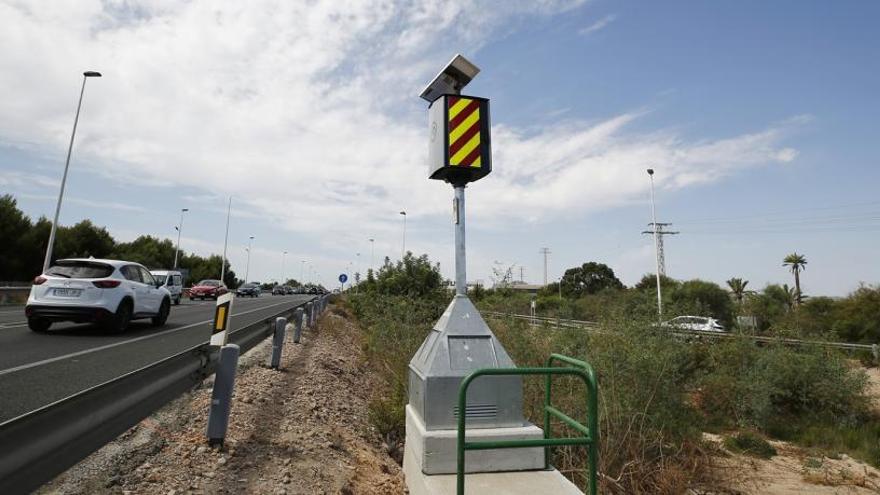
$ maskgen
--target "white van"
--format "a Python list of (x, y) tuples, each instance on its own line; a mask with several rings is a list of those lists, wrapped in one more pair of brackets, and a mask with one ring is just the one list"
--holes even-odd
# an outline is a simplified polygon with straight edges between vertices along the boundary
[(151, 273), (158, 282), (161, 282), (161, 287), (164, 287), (171, 293), (173, 305), (179, 305), (182, 297), (183, 289), (183, 279), (182, 275), (179, 271), (167, 270), (151, 270)]

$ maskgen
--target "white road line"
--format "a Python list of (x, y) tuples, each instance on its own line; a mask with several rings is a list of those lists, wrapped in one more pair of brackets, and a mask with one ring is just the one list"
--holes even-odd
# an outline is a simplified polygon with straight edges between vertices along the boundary
[(0, 324), (0, 329), (5, 329), (22, 327), (27, 326), (27, 322), (25, 321), (23, 322), (12, 322), (5, 324)]
[[(194, 327), (200, 325), (204, 325), (212, 322), (214, 318), (152, 334), (84, 350), (35, 362), (30, 363), (2, 370), (0, 370), (0, 376), (70, 358), (104, 350), (135, 342), (149, 339)], [(233, 317), (241, 316), (262, 310), (289, 303), (293, 301), (285, 301), (271, 305), (262, 307), (231, 315)]]

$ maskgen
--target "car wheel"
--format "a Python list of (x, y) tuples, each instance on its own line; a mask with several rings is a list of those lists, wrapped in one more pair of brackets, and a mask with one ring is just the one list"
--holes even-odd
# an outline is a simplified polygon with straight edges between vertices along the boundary
[(121, 302), (114, 315), (110, 317), (104, 326), (105, 329), (113, 333), (123, 333), (128, 328), (132, 315), (132, 309), (131, 302), (126, 300)]
[(153, 326), (163, 326), (166, 322), (168, 318), (170, 311), (170, 303), (168, 299), (163, 299), (163, 300), (160, 306), (159, 312), (156, 316), (151, 319)]
[(31, 330), (35, 332), (42, 333), (47, 331), (51, 325), (51, 321), (41, 318), (28, 318), (28, 326)]
[(177, 296), (174, 301), (174, 305), (179, 305), (181, 302), (181, 297)]

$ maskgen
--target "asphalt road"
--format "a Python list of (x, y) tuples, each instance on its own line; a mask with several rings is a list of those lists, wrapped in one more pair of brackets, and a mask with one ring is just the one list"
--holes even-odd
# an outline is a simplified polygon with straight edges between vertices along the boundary
[[(184, 301), (178, 306), (173, 306), (169, 319), (163, 327), (153, 327), (148, 319), (133, 321), (127, 332), (119, 335), (108, 334), (94, 325), (57, 323), (44, 335), (28, 330), (22, 306), (0, 306), (0, 423), (180, 352), (208, 341), (215, 303), (211, 301)], [(276, 296), (264, 295), (258, 298), (238, 298), (234, 301), (230, 325), (233, 331), (276, 314), (314, 298), (310, 295)]]

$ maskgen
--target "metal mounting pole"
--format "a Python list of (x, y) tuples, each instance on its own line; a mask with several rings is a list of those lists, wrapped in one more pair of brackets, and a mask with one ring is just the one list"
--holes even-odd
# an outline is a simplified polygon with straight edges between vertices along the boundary
[(453, 210), (454, 214), (455, 232), (454, 236), (455, 248), (455, 273), (456, 295), (467, 295), (466, 270), (466, 254), (465, 231), (465, 185), (456, 185), (454, 188), (454, 206)]

